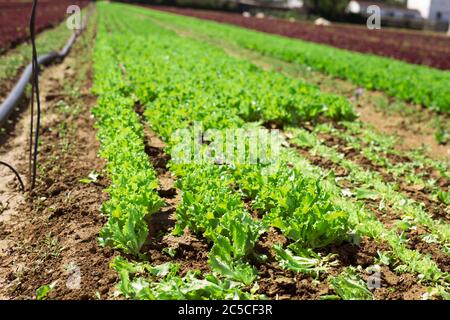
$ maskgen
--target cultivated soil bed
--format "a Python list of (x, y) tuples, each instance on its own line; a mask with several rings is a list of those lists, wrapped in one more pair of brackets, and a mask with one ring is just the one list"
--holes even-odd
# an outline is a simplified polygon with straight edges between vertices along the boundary
[[(41, 75), (41, 97), (43, 112), (37, 186), (31, 193), (20, 194), (14, 175), (0, 166), (0, 299), (34, 299), (38, 288), (44, 285), (56, 284), (47, 297), (51, 299), (114, 299), (118, 276), (109, 266), (111, 259), (120, 254), (112, 249), (99, 246), (97, 236), (106, 220), (101, 211), (102, 203), (108, 199), (105, 189), (111, 184), (106, 174), (105, 163), (98, 155), (100, 145), (96, 137), (95, 122), (90, 111), (97, 99), (91, 94), (92, 80), (92, 52), (95, 41), (95, 18), (88, 29), (78, 41), (71, 53), (62, 63), (46, 68)], [(142, 250), (148, 257), (151, 264), (170, 262), (179, 263), (181, 276), (194, 268), (205, 274), (211, 271), (207, 260), (212, 245), (200, 235), (193, 234), (186, 230), (182, 236), (176, 237), (171, 234), (176, 221), (176, 209), (181, 199), (181, 192), (175, 186), (175, 179), (167, 165), (170, 158), (164, 151), (165, 145), (147, 126), (143, 113), (143, 106), (137, 105), (135, 111), (140, 116), (145, 134), (145, 150), (158, 175), (160, 196), (166, 204), (148, 220), (149, 236)], [(377, 253), (391, 250), (387, 244), (364, 237), (356, 244), (345, 243), (320, 249), (321, 255), (334, 254), (338, 263), (317, 278), (282, 269), (276, 259), (272, 247), (278, 243), (286, 244), (288, 239), (271, 227), (258, 241), (254, 252), (268, 256), (265, 262), (252, 261), (259, 273), (259, 292), (272, 299), (318, 299), (322, 296), (335, 294), (326, 281), (328, 276), (338, 276), (347, 266), (360, 266), (357, 270), (362, 279), (367, 280), (370, 274), (364, 269), (375, 265)], [(1, 138), (0, 159), (13, 164), (25, 176), (28, 169), (28, 146), (29, 110), (17, 115)], [(417, 281), (417, 274), (395, 272), (393, 266), (381, 267), (381, 287), (373, 290), (376, 299), (420, 299), (427, 290), (427, 286)], [(449, 271), (449, 258), (443, 254), (438, 246), (425, 243), (420, 237), (427, 231), (419, 229), (408, 234), (409, 248), (428, 254), (445, 271)], [(347, 153), (347, 157), (369, 170), (383, 172), (373, 164), (348, 149), (343, 142), (324, 135), (325, 144)], [(300, 154), (325, 171), (334, 171), (336, 176), (345, 177), (349, 174), (338, 165), (310, 153), (308, 149), (297, 148)], [(434, 209), (428, 193), (420, 192), (408, 195), (417, 200), (424, 201), (428, 210)], [(398, 216), (389, 211), (387, 216), (377, 216), (389, 229)], [(376, 209), (368, 201), (367, 206), (377, 215)], [(172, 257), (167, 252), (167, 248), (173, 248), (175, 253)], [(392, 177), (382, 176), (387, 183)], [(407, 193), (407, 189), (402, 187), (401, 191)], [(247, 208), (252, 211), (251, 204)], [(254, 214), (255, 219), (261, 218)]]
[[(103, 174), (104, 161), (97, 156), (99, 144), (95, 136), (94, 121), (90, 115), (90, 110), (96, 102), (90, 91), (92, 76), (90, 60), (95, 37), (94, 28), (93, 26), (79, 39), (71, 53), (61, 64), (51, 66), (45, 69), (40, 76), (42, 116), (42, 123), (37, 185), (33, 192), (23, 195), (17, 192), (17, 183), (9, 172), (0, 167), (2, 180), (9, 180), (0, 197), (4, 206), (10, 197), (8, 208), (0, 213), (0, 233), (2, 241), (0, 267), (0, 297), (6, 299), (34, 299), (36, 291), (40, 286), (57, 282), (47, 297), (57, 299), (87, 299), (111, 297), (113, 287), (117, 279), (116, 275), (109, 267), (109, 261), (115, 255), (112, 249), (99, 247), (97, 240), (98, 233), (105, 220), (100, 211), (102, 202), (108, 198), (102, 190), (110, 184)], [(29, 111), (18, 116), (15, 125), (2, 137), (4, 142), (0, 150), (0, 157), (15, 165), (25, 178), (28, 168), (28, 149)], [(95, 184), (79, 182), (92, 172), (100, 174)]]

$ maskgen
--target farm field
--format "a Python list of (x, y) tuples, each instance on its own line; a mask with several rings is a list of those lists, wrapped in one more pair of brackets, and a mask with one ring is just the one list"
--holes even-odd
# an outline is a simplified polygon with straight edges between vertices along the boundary
[[(32, 4), (31, 0), (26, 1), (12, 0), (0, 0), (0, 52), (3, 52), (10, 47), (20, 43), (28, 37), (29, 13), (31, 10)], [(66, 16), (66, 10), (69, 5), (77, 5), (82, 8), (90, 2), (86, 0), (67, 1), (45, 0), (39, 2), (39, 10), (36, 17), (36, 31), (39, 32), (43, 30), (54, 26), (63, 20)]]
[[(450, 107), (449, 72), (266, 33), (220, 23), (182, 16), (186, 14), (209, 19), (205, 12), (163, 8), (168, 12), (124, 4), (97, 2), (87, 28), (65, 61), (45, 68), (41, 74), (43, 118), (37, 188), (25, 195), (18, 192), (18, 182), (10, 172), (0, 166), (0, 299), (13, 299), (254, 300), (450, 300), (450, 183), (448, 133)], [(0, 138), (0, 159), (14, 163), (21, 173), (27, 171), (27, 112), (16, 115)], [(41, 33), (39, 41), (58, 47), (69, 32), (61, 26)], [(23, 65), (11, 64), (6, 79), (13, 79)], [(2, 87), (0, 97), (4, 97), (12, 84)], [(15, 54), (7, 51), (0, 60)]]
[[(450, 79), (450, 73), (421, 66), (413, 65), (381, 57), (364, 55), (343, 50), (326, 47), (308, 42), (292, 40), (285, 38), (219, 24), (209, 23), (199, 20), (177, 18), (172, 24), (182, 23), (182, 25), (215, 37), (234, 42), (244, 48), (254, 50), (263, 54), (298, 64), (306, 65), (333, 76), (349, 80), (360, 86), (370, 89), (382, 90), (391, 96), (407, 101), (411, 101), (446, 113), (450, 112), (449, 89), (447, 85)], [(168, 21), (174, 16), (166, 16), (159, 18)]]
[(234, 13), (226, 13), (204, 10), (197, 10), (185, 8), (157, 6), (150, 6), (150, 8), (174, 13), (189, 16), (240, 26), (263, 32), (277, 34), (291, 38), (295, 38), (328, 45), (357, 52), (368, 53), (389, 57), (416, 64), (420, 64), (444, 70), (450, 70), (450, 41), (447, 37), (440, 35), (422, 34), (418, 32), (394, 30), (369, 30), (363, 27), (337, 24), (330, 27), (316, 26), (310, 22), (297, 21), (293, 22), (277, 19), (261, 19), (254, 17), (247, 17)]
[[(7, 38), (12, 39), (14, 42), (3, 42), (0, 46), (0, 53), (4, 52), (0, 57), (0, 99), (3, 100), (13, 87), (26, 65), (31, 62), (32, 49), (29, 41), (23, 41), (27, 35), (28, 29), (28, 17), (32, 4), (30, 1), (18, 3), (14, 1), (1, 0), (0, 5), (8, 8), (0, 13), (5, 15), (5, 19), (0, 20), (1, 30)], [(39, 11), (36, 18), (36, 30), (38, 34), (36, 38), (38, 55), (44, 54), (53, 51), (62, 49), (69, 37), (71, 33), (69, 29), (67, 29), (65, 19), (68, 2), (43, 1), (39, 3)], [(78, 4), (83, 9), (88, 3), (88, 1), (83, 1), (73, 2), (69, 4)], [(11, 49), (11, 44), (16, 44)]]

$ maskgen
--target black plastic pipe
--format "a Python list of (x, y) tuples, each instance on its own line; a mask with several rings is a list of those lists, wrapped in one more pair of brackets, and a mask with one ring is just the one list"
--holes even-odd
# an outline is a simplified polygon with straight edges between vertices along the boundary
[[(13, 111), (18, 105), (25, 91), (27, 85), (30, 81), (32, 76), (32, 63), (29, 63), (23, 72), (19, 80), (16, 84), (13, 89), (8, 96), (0, 106), (0, 127), (3, 126), (6, 121)], [(56, 60), (65, 58), (69, 52), (75, 41), (78, 35), (77, 33), (73, 33), (61, 51), (57, 52), (53, 52), (39, 56), (37, 59), (39, 65), (47, 65)]]
[[(56, 60), (63, 60), (68, 53), (78, 37), (85, 28), (88, 20), (93, 10), (92, 6), (87, 17), (83, 20), (83, 24), (81, 30), (74, 32), (69, 39), (61, 51), (57, 52), (53, 52), (36, 57), (36, 53), (34, 44), (33, 25), (30, 28), (32, 33), (33, 55), (33, 61), (26, 67), (17, 83), (4, 102), (0, 106), (0, 129), (7, 120), (10, 115), (18, 105), (25, 91), (27, 85), (31, 80), (34, 75), (36, 82), (38, 77), (33, 72), (33, 66), (37, 69), (36, 72), (39, 72), (39, 65), (46, 65)], [(5, 162), (0, 161), (0, 164), (9, 168), (14, 173), (18, 180), (22, 191), (25, 191), (25, 187), (18, 171), (12, 166)], [(36, 166), (37, 142), (35, 146), (34, 174), (32, 186), (34, 185), (34, 181)], [(33, 1), (33, 10), (31, 19), (34, 20), (35, 8), (38, 0)], [(38, 104), (38, 125), (39, 123), (39, 94), (37, 94)], [(39, 125), (36, 130), (36, 142), (38, 141)], [(32, 129), (33, 120), (31, 118), (31, 127)], [(31, 116), (33, 118), (33, 105)], [(32, 135), (33, 130), (31, 129), (30, 135)], [(32, 137), (30, 137), (30, 144), (32, 140)], [(30, 154), (30, 160), (31, 158), (31, 152)]]

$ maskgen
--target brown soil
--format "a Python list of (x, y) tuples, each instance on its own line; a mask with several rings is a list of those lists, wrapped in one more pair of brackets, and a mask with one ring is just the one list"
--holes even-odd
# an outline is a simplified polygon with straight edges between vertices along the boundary
[(394, 272), (385, 266), (381, 266), (381, 288), (378, 288), (373, 291), (375, 299), (380, 300), (420, 300), (423, 294), (427, 292), (427, 287), (422, 284), (418, 281), (417, 277), (413, 275), (408, 273), (400, 274)]
[[(21, 215), (17, 211), (20, 206), (27, 201), (25, 195), (19, 191), (19, 184), (13, 173), (4, 166), (0, 166), (0, 256), (2, 261), (0, 263), (0, 298), (4, 299), (8, 297), (3, 293), (1, 288), (5, 287), (8, 281), (7, 274), (9, 267), (3, 259), (14, 244), (14, 239), (8, 237), (10, 230), (10, 225), (14, 224), (16, 219), (21, 219)], [(24, 152), (27, 139), (27, 127), (25, 124), (26, 121), (16, 122), (14, 126), (11, 125), (9, 129), (15, 128), (17, 131), (7, 131), (9, 134), (3, 134), (1, 138), (2, 145), (0, 147), (0, 159), (10, 164), (22, 173), (26, 157)], [(21, 134), (15, 134), (12, 132), (21, 132)], [(21, 174), (22, 180), (24, 180), (24, 175)], [(25, 115), (26, 119), (29, 116)]]
[[(381, 280), (380, 282), (381, 288), (376, 288), (371, 290), (375, 299), (390, 300), (419, 300), (426, 291), (426, 286), (418, 283), (417, 276), (409, 273), (398, 274), (389, 266), (382, 265), (380, 271)], [(364, 237), (358, 246), (350, 244), (345, 244), (338, 246), (330, 246), (330, 252), (338, 254), (340, 265), (347, 266), (360, 266), (364, 269), (369, 268), (375, 265), (375, 259), (378, 251), (383, 252), (387, 251), (391, 248), (385, 243), (376, 243), (371, 239)], [(368, 283), (370, 282), (369, 277), (371, 273), (367, 271), (359, 270), (358, 273), (362, 279)]]
[[(447, 222), (450, 222), (450, 218), (446, 212), (447, 209), (445, 205), (435, 201), (432, 196), (433, 190), (429, 190), (421, 186), (416, 186), (408, 184), (403, 177), (395, 177), (386, 171), (385, 168), (374, 163), (360, 152), (348, 146), (344, 140), (336, 136), (328, 134), (320, 134), (319, 136), (323, 141), (323, 143), (329, 147), (336, 149), (339, 153), (344, 154), (346, 159), (350, 160), (357, 164), (364, 169), (369, 171), (378, 172), (385, 183), (397, 183), (399, 186), (399, 191), (411, 199), (419, 203), (424, 203), (427, 212), (428, 212), (436, 219), (441, 219)], [(428, 173), (428, 177), (434, 175), (432, 168), (423, 168)], [(440, 177), (440, 181), (441, 186), (445, 186), (449, 183), (444, 181), (444, 178)], [(401, 161), (408, 161), (407, 157), (397, 157), (394, 159)], [(332, 168), (337, 166), (333, 164)]]
[[(39, 156), (40, 169), (37, 184), (27, 203), (22, 201), (11, 207), (13, 214), (2, 224), (0, 232), (7, 242), (1, 253), (0, 278), (3, 285), (0, 288), (0, 297), (7, 299), (28, 299), (34, 297), (36, 289), (43, 285), (56, 281), (56, 285), (47, 297), (54, 299), (94, 299), (97, 295), (102, 298), (111, 297), (114, 284), (117, 280), (115, 274), (109, 267), (109, 261), (114, 256), (113, 250), (99, 247), (96, 237), (105, 220), (101, 213), (101, 204), (107, 197), (102, 191), (109, 182), (102, 175), (104, 162), (96, 156), (99, 145), (95, 137), (94, 122), (90, 115), (90, 109), (95, 103), (95, 98), (89, 93), (91, 74), (88, 73), (81, 86), (80, 97), (70, 98), (63, 85), (74, 84), (82, 62), (88, 64), (93, 41), (89, 42), (79, 40), (71, 55), (61, 64), (50, 67), (43, 72), (40, 78), (43, 115)], [(23, 173), (27, 171), (26, 158), (28, 117), (26, 113), (18, 125), (22, 130), (16, 130), (16, 135), (9, 138), (1, 153), (9, 156)], [(100, 174), (97, 182), (88, 184), (80, 182), (81, 178), (86, 178), (92, 170)], [(64, 112), (56, 106), (63, 95), (70, 112)], [(73, 111), (77, 107), (79, 111)]]
[[(332, 79), (319, 80), (317, 84), (323, 92), (337, 93), (346, 96), (354, 105), (361, 121), (387, 136), (394, 136), (398, 137), (400, 142), (394, 147), (399, 151), (408, 151), (421, 148), (426, 147), (425, 151), (427, 155), (435, 159), (450, 159), (450, 146), (439, 144), (435, 138), (436, 128), (436, 114), (426, 108), (408, 103), (403, 103), (403, 108), (399, 110), (394, 108), (398, 103), (396, 100), (389, 97), (382, 92), (372, 91), (364, 91), (360, 96), (355, 92), (360, 92), (361, 89), (350, 83), (341, 79), (332, 78)], [(445, 124), (450, 125), (450, 121), (448, 116), (442, 115), (442, 120)], [(317, 78), (327, 78), (323, 75), (316, 75)], [(386, 101), (386, 107), (381, 101)]]
[(267, 260), (263, 263), (254, 262), (258, 270), (259, 277), (258, 282), (260, 288), (259, 293), (264, 294), (271, 299), (286, 300), (318, 299), (322, 295), (329, 294), (330, 289), (325, 279), (319, 283), (313, 282), (314, 279), (310, 276), (293, 272), (289, 270), (282, 269), (279, 265), (275, 257), (275, 253), (271, 249), (274, 244), (287, 244), (287, 239), (277, 230), (271, 227), (266, 233), (262, 235), (255, 248), (255, 253), (259, 254), (263, 254), (267, 256)]
[[(380, 288), (371, 289), (375, 299), (386, 300), (419, 300), (426, 291), (426, 286), (418, 283), (417, 276), (409, 273), (398, 274), (389, 266), (382, 265), (380, 271)], [(376, 243), (371, 239), (364, 237), (358, 246), (350, 244), (346, 244), (339, 246), (331, 246), (331, 252), (338, 254), (340, 263), (345, 266), (354, 266), (358, 265), (366, 269), (375, 265), (375, 258), (378, 251), (383, 252), (387, 251), (391, 248), (385, 243)], [(359, 270), (358, 275), (369, 284), (370, 281), (369, 277), (373, 274), (371, 272)]]
[(432, 256), (434, 261), (435, 261), (441, 270), (445, 272), (450, 273), (450, 256), (442, 251), (438, 244), (432, 243), (427, 243), (420, 237), (427, 234), (426, 230), (420, 229), (421, 228), (414, 230), (410, 230), (408, 234), (408, 245), (410, 249), (418, 251), (423, 254), (428, 254)]
[(391, 208), (387, 207), (385, 211), (381, 211), (379, 208), (379, 203), (376, 201), (370, 199), (366, 199), (365, 202), (366, 207), (370, 209), (376, 216), (378, 220), (382, 222), (388, 229), (392, 228), (397, 221), (402, 219), (401, 215), (398, 213), (394, 212)]
[[(407, 115), (396, 112), (391, 112), (377, 109), (373, 101), (376, 96), (384, 97), (382, 93), (371, 93), (366, 93), (367, 98), (364, 98), (364, 102), (359, 103), (357, 110), (360, 116), (361, 121), (371, 124), (381, 132), (387, 135), (394, 135), (400, 137), (400, 143), (396, 147), (402, 151), (408, 151), (414, 149), (418, 149), (424, 146), (429, 148), (427, 154), (436, 159), (443, 158), (450, 159), (450, 146), (439, 144), (435, 137), (436, 128), (434, 123), (436, 115), (422, 107), (406, 104), (406, 108), (411, 108), (410, 115)], [(444, 116), (446, 123), (450, 121)]]
[[(402, 218), (399, 214), (392, 211), (392, 209), (388, 206), (386, 212), (383, 212), (378, 209), (379, 203), (372, 200), (368, 199), (364, 201), (365, 206), (373, 212), (379, 221), (381, 221), (388, 229), (392, 228), (395, 222)], [(313, 164), (327, 170), (333, 171), (339, 173), (346, 170), (328, 160), (318, 155), (311, 155), (307, 149), (299, 147), (293, 144), (292, 147), (295, 147), (302, 156), (309, 160)], [(428, 211), (435, 216), (435, 210), (444, 210), (446, 209), (430, 201), (427, 197), (421, 202), (424, 202)], [(428, 251), (425, 253), (430, 253), (434, 261), (439, 264), (439, 261), (444, 261), (445, 254), (438, 248), (434, 251)], [(356, 187), (353, 183), (347, 179), (343, 179), (338, 182), (341, 187)], [(359, 162), (359, 164), (363, 163), (367, 165), (366, 170), (373, 170), (372, 166), (366, 163), (366, 160)], [(421, 242), (423, 246), (429, 247), (428, 244), (418, 237), (415, 241)], [(438, 216), (441, 218), (447, 219), (447, 216)], [(356, 152), (350, 149), (350, 152)]]
[(358, 245), (346, 243), (339, 245), (332, 245), (324, 249), (322, 253), (326, 254), (330, 253), (337, 254), (341, 266), (347, 267), (348, 266), (361, 266), (364, 268), (368, 267), (374, 264), (374, 260), (377, 254), (377, 251), (386, 251), (390, 248), (387, 244), (383, 243), (378, 243), (366, 237), (363, 237)]
[[(398, 151), (408, 151), (421, 148), (426, 145), (426, 154), (435, 159), (449, 159), (450, 155), (450, 149), (449, 145), (443, 145), (438, 143), (435, 137), (436, 127), (436, 120), (437, 114), (423, 107), (407, 103), (399, 103), (382, 92), (362, 90), (350, 82), (340, 79), (334, 78), (318, 73), (313, 73), (313, 76), (306, 78), (310, 81), (318, 85), (321, 91), (326, 92), (340, 94), (347, 97), (355, 107), (361, 121), (365, 124), (374, 127), (377, 131), (389, 136), (393, 135), (399, 137), (400, 143), (395, 146)], [(445, 115), (441, 115), (443, 123), (450, 125), (450, 121), (449, 117)], [(402, 104), (402, 108), (395, 107)]]
[[(378, 244), (365, 236), (358, 245), (347, 243), (329, 246), (318, 251), (323, 255), (335, 254), (339, 265), (328, 268), (327, 275), (320, 275), (317, 280), (310, 276), (283, 269), (279, 265), (271, 248), (277, 243), (286, 244), (287, 240), (277, 230), (270, 228), (267, 233), (262, 236), (255, 249), (256, 253), (268, 256), (266, 263), (254, 264), (258, 267), (259, 277), (258, 283), (260, 287), (259, 293), (264, 294), (271, 299), (289, 300), (319, 299), (324, 295), (334, 295), (334, 291), (328, 284), (327, 276), (337, 276), (348, 266), (360, 266), (364, 268), (357, 272), (366, 282), (371, 274), (363, 270), (374, 265), (377, 251), (385, 251), (389, 249), (389, 245), (382, 243)], [(388, 267), (382, 265), (380, 273), (381, 279), (380, 283), (381, 288), (372, 289), (375, 299), (420, 299), (422, 294), (426, 292), (426, 287), (417, 282), (417, 277), (408, 273), (399, 275)]]
[[(143, 114), (145, 108), (141, 105), (136, 105), (136, 111), (141, 119), (141, 123), (144, 127), (145, 141), (145, 148), (150, 160), (158, 175), (159, 186), (158, 191), (160, 197), (165, 201), (166, 205), (161, 208), (159, 212), (153, 214), (149, 222), (149, 236), (146, 243), (141, 251), (147, 253), (151, 263), (158, 264), (169, 262), (180, 264), (180, 273), (182, 276), (190, 270), (199, 270), (203, 273), (211, 272), (208, 262), (208, 254), (210, 250), (210, 246), (206, 240), (193, 234), (187, 228), (182, 236), (173, 236), (171, 233), (175, 225), (176, 221), (175, 213), (177, 205), (181, 199), (181, 191), (174, 187), (176, 178), (168, 169), (168, 163), (170, 160), (170, 156), (164, 152), (165, 144), (148, 126)], [(167, 253), (167, 249), (174, 250), (173, 257)]]

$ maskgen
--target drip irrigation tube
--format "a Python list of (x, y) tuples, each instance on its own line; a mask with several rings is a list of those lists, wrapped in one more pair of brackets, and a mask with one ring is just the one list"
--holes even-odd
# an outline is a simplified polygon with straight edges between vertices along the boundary
[[(23, 72), (19, 80), (16, 84), (13, 89), (8, 96), (0, 106), (0, 127), (2, 127), (15, 108), (17, 107), (25, 91), (27, 85), (30, 81), (32, 77), (32, 63), (29, 63)], [(42, 55), (38, 56), (37, 61), (39, 66), (42, 65), (47, 65), (59, 59), (60, 60), (64, 59), (68, 54), (76, 39), (81, 32), (74, 32), (68, 40), (65, 46), (58, 52), (52, 52)], [(83, 26), (82, 31), (85, 26)]]
[[(77, 38), (86, 27), (89, 18), (93, 10), (93, 6), (91, 9), (83, 20), (80, 30), (75, 31), (68, 40), (65, 46), (58, 52), (52, 52), (36, 57), (36, 52), (34, 38), (34, 18), (37, 0), (33, 1), (33, 8), (30, 25), (33, 49), (33, 58), (31, 63), (27, 65), (20, 78), (6, 99), (0, 106), (0, 129), (4, 124), (10, 115), (18, 105), (24, 93), (28, 83), (33, 79), (33, 91), (38, 87), (37, 75), (40, 65), (47, 65), (56, 60), (63, 60), (67, 55), (75, 42)], [(37, 88), (37, 97), (38, 113), (37, 126), (35, 134), (34, 163), (34, 171), (31, 189), (33, 188), (35, 179), (37, 155), (37, 146), (39, 134), (39, 92)], [(11, 170), (19, 181), (20, 187), (22, 192), (25, 191), (25, 187), (18, 171), (12, 166), (6, 162), (0, 161), (0, 165), (5, 166)], [(33, 127), (33, 92), (32, 95), (31, 118), (30, 145), (30, 149), (31, 151)]]
[(18, 180), (20, 187), (20, 189), (22, 192), (25, 191), (25, 186), (21, 178), (19, 173), (18, 172), (14, 167), (7, 163), (2, 161), (0, 161), (0, 164), (4, 166), (5, 166), (11, 170)]

